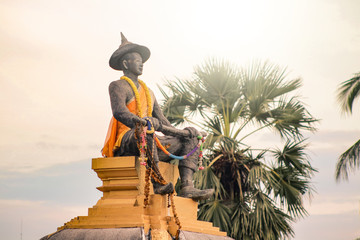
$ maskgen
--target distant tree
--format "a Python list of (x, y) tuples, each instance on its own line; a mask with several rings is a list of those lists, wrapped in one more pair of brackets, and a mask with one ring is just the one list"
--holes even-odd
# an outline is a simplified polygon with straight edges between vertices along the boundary
[[(311, 193), (310, 179), (314, 171), (305, 153), (306, 145), (302, 135), (302, 130), (315, 131), (313, 124), (318, 120), (312, 117), (297, 97), (292, 97), (288, 95), (301, 86), (301, 79), (286, 80), (286, 70), (271, 64), (258, 62), (245, 69), (239, 69), (224, 61), (210, 60), (203, 65), (196, 67), (193, 78), (189, 80), (168, 81), (166, 87), (170, 92), (161, 89), (165, 98), (163, 109), (169, 120), (175, 124), (200, 122), (199, 127), (208, 131), (207, 144), (207, 151), (204, 159), (205, 169), (196, 173), (195, 182), (199, 188), (215, 188), (215, 195), (210, 199), (199, 203), (198, 219), (210, 221), (236, 239), (281, 239), (294, 234), (291, 224), (295, 219), (307, 214), (303, 204), (303, 195)], [(282, 139), (285, 145), (281, 148), (275, 149), (265, 146), (256, 149), (246, 143), (247, 138), (252, 135), (260, 133), (266, 129), (270, 129)]]
[[(341, 83), (338, 89), (337, 97), (338, 101), (341, 106), (342, 112), (348, 114), (352, 114), (354, 100), (360, 96), (360, 72), (355, 74), (354, 73), (354, 77), (348, 80)], [(337, 181), (340, 181), (340, 179), (348, 180), (348, 173), (351, 171), (355, 171), (355, 169), (360, 167), (360, 139), (343, 153), (340, 156), (337, 163), (335, 176)]]

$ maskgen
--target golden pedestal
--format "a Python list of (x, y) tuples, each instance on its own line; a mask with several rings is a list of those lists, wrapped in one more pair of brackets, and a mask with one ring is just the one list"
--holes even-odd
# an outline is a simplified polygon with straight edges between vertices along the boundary
[[(98, 201), (96, 205), (88, 209), (88, 216), (79, 216), (64, 224), (64, 226), (58, 228), (58, 230), (69, 228), (84, 228), (88, 229), (99, 228), (116, 228), (143, 227), (146, 234), (151, 229), (152, 239), (171, 239), (169, 233), (175, 237), (178, 228), (174, 219), (172, 209), (167, 207), (167, 197), (153, 193), (152, 186), (150, 188), (149, 205), (145, 208), (143, 207), (145, 178), (145, 166), (140, 165), (138, 160), (134, 157), (115, 157), (111, 158), (96, 158), (92, 160), (92, 168), (103, 182), (103, 186), (96, 188), (103, 192), (103, 197)], [(226, 232), (220, 232), (217, 227), (213, 227), (211, 223), (197, 220), (197, 203), (191, 199), (174, 196), (174, 201), (179, 219), (183, 230), (193, 232), (202, 233), (220, 236), (226, 236)], [(177, 166), (161, 162), (159, 164), (161, 172), (166, 181), (175, 184), (179, 175)]]

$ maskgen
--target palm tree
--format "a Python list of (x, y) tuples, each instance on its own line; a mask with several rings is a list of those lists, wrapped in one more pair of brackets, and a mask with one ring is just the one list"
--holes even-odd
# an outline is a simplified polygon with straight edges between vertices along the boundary
[[(354, 77), (340, 84), (337, 96), (339, 104), (340, 103), (343, 114), (344, 113), (352, 114), (353, 104), (355, 99), (360, 96), (360, 72), (355, 74), (354, 73)], [(335, 176), (337, 181), (340, 181), (341, 178), (347, 180), (349, 171), (354, 170), (360, 167), (360, 138), (356, 143), (343, 153), (340, 156), (337, 163)]]
[[(199, 188), (215, 188), (214, 198), (199, 203), (198, 219), (210, 221), (236, 239), (280, 239), (294, 234), (291, 224), (297, 217), (305, 216), (307, 213), (303, 206), (303, 196), (312, 192), (310, 179), (314, 171), (305, 154), (306, 145), (301, 130), (315, 131), (314, 124), (317, 120), (313, 118), (296, 96), (289, 95), (301, 86), (301, 79), (286, 80), (286, 70), (266, 62), (255, 62), (249, 68), (240, 69), (225, 61), (212, 59), (195, 68), (192, 80), (185, 80), (167, 81), (166, 86), (171, 94), (161, 89), (165, 98), (163, 109), (169, 120), (175, 124), (190, 123), (208, 131), (209, 135), (206, 142), (207, 150), (204, 159), (205, 169), (195, 174), (195, 182)], [(247, 144), (245, 140), (267, 130), (273, 131), (285, 145), (280, 149), (274, 149), (267, 147), (255, 147)]]

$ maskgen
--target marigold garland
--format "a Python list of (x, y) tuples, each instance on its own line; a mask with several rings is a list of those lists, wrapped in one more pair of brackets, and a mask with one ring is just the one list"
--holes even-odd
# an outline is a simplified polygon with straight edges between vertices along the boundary
[[(167, 183), (162, 176), (159, 170), (155, 164), (153, 164), (153, 170), (149, 167), (147, 168), (145, 176), (145, 181), (146, 183), (144, 189), (145, 196), (144, 203), (144, 208), (149, 204), (150, 180), (150, 175), (157, 182), (165, 186)], [(123, 76), (119, 79), (126, 80), (131, 87), (134, 93), (137, 106), (137, 111), (140, 118), (142, 117), (142, 112), (139, 92), (133, 81), (129, 77)], [(174, 202), (173, 195), (174, 197), (175, 189), (169, 196), (174, 216), (175, 223), (178, 225), (178, 230), (175, 238), (179, 240), (179, 235), (181, 227), (180, 221), (176, 212), (176, 208)], [(139, 79), (140, 85), (144, 88), (147, 101), (148, 118), (152, 116), (152, 102), (149, 90), (145, 83)], [(142, 143), (139, 147), (140, 152), (145, 152), (147, 149), (146, 143)], [(155, 145), (153, 142), (153, 148)], [(152, 162), (153, 160), (152, 156), (151, 158)], [(154, 148), (153, 151), (154, 153)], [(146, 161), (145, 164), (146, 166)]]
[[(125, 76), (123, 76), (119, 79), (125, 80), (128, 82), (132, 89), (134, 93), (137, 106), (138, 115), (141, 119), (142, 115), (142, 111), (141, 107), (140, 96), (138, 90), (133, 81), (129, 78)], [(139, 82), (142, 87), (144, 88), (146, 97), (147, 103), (148, 116), (151, 117), (152, 115), (152, 102), (150, 92), (148, 88), (144, 82), (142, 80), (138, 79)]]

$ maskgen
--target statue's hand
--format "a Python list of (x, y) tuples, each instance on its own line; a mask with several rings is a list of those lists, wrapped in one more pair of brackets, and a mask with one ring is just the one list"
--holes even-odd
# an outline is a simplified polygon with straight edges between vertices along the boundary
[(162, 125), (158, 119), (153, 117), (149, 117), (149, 118), (151, 122), (153, 127), (154, 127), (155, 131), (162, 131)]
[(192, 138), (199, 136), (203, 136), (202, 135), (198, 130), (193, 127), (187, 127), (183, 129), (189, 131), (189, 136), (187, 137)]
[(147, 121), (145, 119), (139, 118), (138, 121), (138, 123), (142, 124), (140, 125), (146, 126), (147, 125)]

